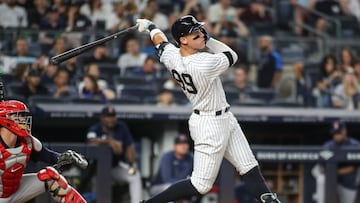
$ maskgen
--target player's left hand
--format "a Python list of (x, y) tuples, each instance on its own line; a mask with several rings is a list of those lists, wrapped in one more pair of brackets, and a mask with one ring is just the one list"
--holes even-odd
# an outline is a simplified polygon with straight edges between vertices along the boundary
[(151, 21), (146, 19), (138, 19), (136, 20), (138, 27), (138, 31), (141, 32), (149, 32), (149, 26), (153, 24), (155, 24)]
[(73, 166), (78, 167), (82, 169), (86, 169), (88, 165), (88, 163), (84, 156), (72, 150), (68, 150), (63, 153), (62, 153), (58, 159), (56, 166), (57, 169), (61, 172), (68, 169)]

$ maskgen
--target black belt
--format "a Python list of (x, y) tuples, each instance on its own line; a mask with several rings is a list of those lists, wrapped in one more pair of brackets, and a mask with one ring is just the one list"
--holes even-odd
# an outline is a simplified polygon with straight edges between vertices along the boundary
[[(215, 116), (220, 116), (223, 112), (223, 110), (217, 110), (219, 111), (215, 111)], [(193, 112), (196, 114), (200, 115), (201, 114), (200, 110), (196, 109), (195, 108)], [(224, 111), (224, 113), (228, 112), (230, 108), (231, 107), (226, 107)]]

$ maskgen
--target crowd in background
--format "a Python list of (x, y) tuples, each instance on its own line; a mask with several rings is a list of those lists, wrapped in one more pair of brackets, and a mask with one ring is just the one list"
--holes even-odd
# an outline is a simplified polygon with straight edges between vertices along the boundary
[[(1, 31), (0, 56), (0, 67), (2, 78), (6, 83), (8, 95), (31, 103), (38, 98), (58, 99), (70, 101), (109, 103), (144, 103), (165, 106), (189, 104), (174, 81), (170, 77), (163, 65), (159, 63), (156, 53), (148, 37), (135, 32), (111, 43), (100, 45), (89, 51), (57, 65), (50, 64), (49, 59), (70, 49), (128, 28), (134, 25), (137, 18), (146, 18), (151, 20), (171, 38), (170, 29), (175, 19), (184, 15), (193, 15), (200, 21), (206, 22), (205, 27), (211, 36), (218, 38), (236, 50), (240, 57), (239, 61), (224, 77), (224, 87), (228, 94), (228, 102), (234, 105), (280, 105), (331, 108), (360, 109), (359, 95), (360, 63), (355, 50), (346, 46), (340, 53), (328, 53), (309, 70), (304, 62), (285, 64), (281, 53), (274, 46), (272, 29), (281, 30), (292, 36), (301, 37), (316, 36), (320, 33), (330, 32), (326, 19), (312, 15), (313, 10), (334, 17), (351, 17), (357, 21), (360, 17), (360, 2), (356, 0), (337, 1), (333, 0), (290, 0), (286, 2), (294, 13), (288, 21), (294, 21), (297, 26), (284, 28), (275, 23), (277, 4), (282, 1), (262, 0), (253, 1), (241, 0), (129, 0), (125, 1), (115, 0), (36, 0), (32, 1), (20, 0), (2, 0), (0, 6)], [(257, 58), (250, 62), (241, 40), (256, 36), (256, 41)], [(290, 94), (285, 72), (286, 65), (290, 65), (292, 81), (295, 87)], [(302, 27), (304, 23), (313, 25), (316, 31), (310, 32)], [(270, 32), (260, 33), (258, 29), (259, 24)], [(293, 96), (281, 97), (289, 94)]]

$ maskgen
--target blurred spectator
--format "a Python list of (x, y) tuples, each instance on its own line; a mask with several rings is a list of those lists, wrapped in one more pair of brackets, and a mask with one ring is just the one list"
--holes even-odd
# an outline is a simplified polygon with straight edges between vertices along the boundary
[(283, 68), (282, 59), (279, 53), (274, 50), (273, 49), (272, 41), (272, 37), (268, 36), (261, 36), (259, 39), (259, 43), (260, 55), (258, 60), (257, 82), (257, 86), (261, 88), (274, 88), (280, 79), (281, 77)]
[(78, 97), (78, 92), (75, 86), (69, 85), (69, 83), (68, 79), (69, 79), (67, 71), (63, 69), (59, 69), (56, 73), (54, 77), (54, 85), (53, 85), (49, 87), (49, 91), (55, 99), (56, 98), (73, 98)]
[(136, 21), (139, 17), (138, 7), (136, 3), (134, 2), (127, 2), (129, 3), (125, 4), (125, 10), (127, 11), (126, 14), (126, 18), (130, 25), (131, 26), (135, 25), (136, 23)]
[(25, 83), (24, 82), (20, 90), (20, 94), (26, 98), (24, 99), (28, 99), (30, 96), (35, 95), (49, 95), (49, 91), (48, 90), (41, 82), (41, 71), (37, 69), (31, 69), (33, 68), (29, 69), (27, 77)]
[[(337, 193), (337, 197), (340, 203), (354, 203), (357, 193), (358, 187), (358, 183), (357, 179), (358, 175), (358, 165), (354, 163), (339, 163), (337, 171), (337, 185), (333, 185), (336, 189)], [(330, 128), (330, 134), (333, 138), (330, 140), (325, 142), (323, 146), (327, 149), (336, 151), (345, 147), (360, 147), (360, 142), (352, 137), (348, 136), (348, 131), (345, 123), (341, 121), (337, 120), (332, 122)], [(315, 175), (317, 184), (316, 183), (317, 198), (318, 196), (317, 203), (325, 203), (324, 199), (324, 195), (325, 186), (326, 182), (324, 174), (326, 170), (325, 166), (322, 163), (317, 165), (313, 170), (313, 174)]]
[(169, 23), (166, 15), (162, 13), (158, 10), (158, 4), (156, 0), (148, 0), (147, 2), (147, 6), (142, 13), (142, 18), (145, 18), (150, 20), (156, 24), (159, 29), (164, 30), (168, 30), (169, 28)]
[(56, 30), (61, 31), (65, 29), (67, 25), (66, 19), (62, 16), (61, 16), (58, 8), (54, 6), (50, 6), (46, 11), (46, 12), (41, 19), (40, 23), (39, 21), (39, 26), (40, 30), (43, 30), (47, 31), (52, 30)]
[(12, 82), (24, 83), (26, 81), (28, 73), (30, 66), (31, 65), (23, 64), (17, 64), (15, 68), (12, 70), (12, 74), (14, 78), (14, 81)]
[(142, 185), (140, 172), (137, 168), (136, 163), (136, 154), (133, 137), (128, 127), (124, 122), (117, 119), (116, 114), (115, 108), (111, 106), (107, 106), (102, 109), (100, 118), (100, 122), (93, 125), (89, 128), (87, 135), (88, 144), (105, 145), (111, 147), (113, 154), (112, 153), (113, 167), (111, 172), (110, 172), (114, 180), (116, 181), (129, 183), (129, 188), (131, 203), (139, 203), (142, 198)]
[(36, 57), (29, 52), (28, 47), (28, 43), (27, 39), (20, 37), (16, 39), (15, 44), (15, 53), (11, 56), (15, 58), (15, 60), (16, 64), (21, 63), (30, 64), (36, 61)]
[(126, 17), (125, 9), (124, 8), (124, 4), (121, 2), (116, 2), (114, 5), (114, 12), (110, 15), (109, 15), (107, 20), (106, 23), (106, 30), (113, 33), (127, 28), (130, 27), (130, 23)]
[(50, 5), (54, 5), (52, 6), (57, 9), (60, 15), (60, 17), (66, 19), (67, 17), (67, 11), (68, 7), (65, 3), (67, 2), (63, 0), (51, 0), (50, 3), (51, 1)]
[[(310, 2), (313, 0), (290, 0), (290, 3), (294, 9), (294, 19), (296, 24), (301, 25), (306, 21), (306, 18), (309, 18), (310, 14), (308, 10), (306, 9), (310, 9)], [(295, 33), (300, 36), (306, 35), (305, 34), (303, 28), (300, 26), (295, 26)]]
[(118, 67), (121, 68), (121, 72), (124, 73), (126, 68), (130, 67), (134, 67), (138, 66), (138, 67), (143, 65), (147, 56), (147, 54), (140, 52), (140, 48), (138, 40), (135, 38), (130, 38), (126, 40), (125, 45), (125, 50), (126, 52), (120, 55), (117, 62)]
[(21, 28), (26, 28), (28, 25), (27, 11), (22, 7), (16, 5), (16, 0), (3, 0), (3, 2), (0, 6), (0, 27), (7, 28), (18, 28), (23, 27)]
[(86, 16), (90, 19), (93, 26), (98, 30), (105, 30), (105, 26), (106, 20), (113, 12), (113, 5), (109, 2), (105, 2), (101, 0), (90, 0), (86, 2), (88, 3), (83, 4), (80, 9), (80, 13)]
[(45, 15), (47, 10), (47, 1), (45, 0), (35, 0), (33, 1), (34, 7), (27, 9), (28, 19), (29, 28), (36, 29), (37, 29), (40, 27), (40, 23), (42, 19)]
[(190, 142), (186, 134), (179, 134), (174, 140), (173, 150), (168, 151), (163, 154), (161, 158), (159, 168), (151, 183), (150, 192), (150, 197), (163, 191), (167, 188), (173, 183), (186, 178), (190, 177), (193, 167), (193, 155), (190, 151)]
[(339, 63), (340, 70), (344, 73), (348, 71), (348, 69), (352, 69), (353, 68), (353, 64), (356, 57), (353, 50), (352, 49), (348, 47), (345, 47), (341, 49), (340, 56), (340, 65)]
[(316, 106), (319, 107), (330, 107), (332, 106), (331, 97), (331, 93), (338, 84), (341, 83), (342, 77), (342, 73), (338, 70), (337, 65), (337, 61), (335, 56), (331, 54), (327, 54), (322, 60), (320, 64), (320, 75), (319, 75), (315, 78), (313, 78), (315, 85), (312, 90), (312, 94), (316, 99)]
[(313, 105), (313, 103), (312, 96), (311, 98), (308, 90), (308, 86), (306, 83), (306, 78), (304, 68), (304, 63), (302, 62), (298, 62), (293, 64), (293, 72), (295, 77), (296, 83), (297, 98), (301, 101), (303, 101), (304, 106), (309, 106)]
[(46, 54), (43, 54), (37, 58), (34, 63), (33, 62), (31, 66), (33, 69), (37, 69), (41, 71), (42, 72), (43, 72), (48, 64), (49, 58)]
[(16, 62), (15, 58), (12, 57), (8, 55), (3, 52), (4, 48), (1, 42), (0, 43), (0, 73), (6, 74), (11, 73), (11, 72), (14, 68), (15, 65), (16, 67)]
[(349, 1), (348, 5), (349, 13), (357, 18), (358, 22), (360, 22), (360, 1), (358, 0), (347, 0)]
[(46, 86), (48, 87), (52, 85), (54, 85), (54, 79), (55, 75), (58, 70), (58, 66), (53, 64), (47, 64), (43, 70), (41, 77), (41, 83)]
[(174, 97), (173, 93), (169, 90), (165, 88), (163, 88), (159, 93), (156, 98), (157, 106), (161, 106), (165, 107), (172, 106), (176, 105), (174, 101)]
[(212, 34), (219, 37), (224, 36), (229, 37), (235, 39), (239, 37), (247, 37), (249, 34), (249, 30), (247, 26), (239, 19), (237, 18), (232, 18), (234, 17), (230, 15), (225, 17), (225, 16), (221, 18), (221, 20), (215, 23), (213, 23), (213, 27)]
[(24, 56), (22, 57), (28, 56), (30, 55), (28, 51), (28, 42), (26, 38), (24, 38), (20, 37), (16, 39), (15, 44), (15, 52), (14, 56)]
[(228, 19), (232, 19), (232, 20), (236, 18), (236, 9), (231, 4), (231, 0), (220, 0), (216, 3), (211, 5), (209, 8), (208, 13), (207, 11), (208, 20), (213, 26), (217, 23), (223, 20)]
[(360, 83), (360, 59), (358, 58), (357, 57), (354, 61), (353, 67), (355, 76), (356, 76), (357, 82)]
[(67, 26), (66, 31), (84, 31), (90, 29), (92, 25), (91, 20), (86, 16), (80, 13), (80, 8), (82, 4), (82, 2), (80, 1), (75, 1), (75, 2), (70, 4), (68, 8), (67, 15)]
[(180, 16), (191, 15), (193, 16), (200, 21), (202, 21), (201, 18), (202, 20), (201, 16), (199, 19), (199, 15), (203, 15), (204, 11), (201, 5), (198, 0), (184, 0), (184, 5), (182, 9), (181, 7), (181, 13), (179, 14)]
[(346, 109), (349, 110), (353, 110), (357, 108), (358, 108), (356, 101), (355, 103), (355, 98), (360, 92), (360, 87), (358, 83), (353, 70), (352, 69), (348, 69), (348, 70), (343, 77), (342, 82), (342, 83), (336, 86), (332, 95), (332, 101), (333, 107), (338, 108)]
[(87, 65), (91, 63), (115, 63), (116, 61), (115, 59), (109, 56), (109, 53), (107, 47), (103, 44), (96, 46), (93, 51), (91, 56), (89, 57), (84, 59), (84, 65)]
[(82, 84), (83, 84), (80, 90), (79, 95), (80, 98), (90, 99), (97, 100), (101, 101), (105, 103), (108, 100), (105, 94), (101, 88), (99, 86), (95, 77), (91, 75), (85, 75), (83, 78)]
[[(85, 70), (84, 71), (85, 75), (90, 75), (95, 79), (99, 89), (102, 90), (106, 90), (108, 87), (107, 81), (100, 79), (100, 70), (98, 64), (94, 63), (92, 63), (85, 66)], [(85, 84), (84, 85), (84, 80), (83, 82), (79, 82), (78, 87), (79, 92), (81, 93)]]
[(77, 76), (82, 74), (83, 73), (80, 67), (78, 67), (78, 62), (77, 64), (78, 56), (75, 56), (67, 60), (58, 66), (62, 69), (64, 69), (68, 72), (69, 76), (69, 84), (74, 85), (77, 83), (76, 78), (77, 80)]
[[(313, 9), (324, 14), (328, 16), (337, 17), (344, 16), (349, 14), (348, 3), (348, 1), (344, 1), (326, 0), (312, 0), (309, 5), (309, 9)], [(329, 23), (324, 18), (314, 15), (315, 21), (315, 25), (318, 32), (324, 32), (326, 33), (328, 29), (329, 28), (327, 23)]]
[(59, 38), (55, 38), (53, 45), (53, 46), (49, 52), (49, 53), (51, 56), (55, 56), (63, 53), (66, 52), (67, 47), (66, 46), (66, 41), (65, 37), (57, 37)]
[(244, 9), (241, 13), (240, 12), (239, 18), (248, 25), (251, 26), (251, 24), (256, 23), (258, 23), (271, 22), (271, 18), (270, 13), (266, 10), (265, 5), (264, 6), (261, 2), (255, 1), (250, 1), (250, 2)]
[(159, 79), (161, 78), (161, 73), (160, 66), (157, 62), (156, 58), (155, 58), (152, 56), (147, 56), (145, 60), (143, 65), (135, 68), (130, 71), (129, 70), (125, 76), (127, 76), (138, 77), (146, 79), (147, 81), (151, 81), (155, 82)]
[(255, 89), (255, 85), (249, 80), (248, 79), (248, 71), (244, 64), (237, 64), (234, 70), (234, 77), (232, 83), (228, 83), (224, 85), (225, 92), (226, 91), (234, 91), (239, 92), (239, 99), (242, 100), (246, 98), (246, 95), (247, 91)]

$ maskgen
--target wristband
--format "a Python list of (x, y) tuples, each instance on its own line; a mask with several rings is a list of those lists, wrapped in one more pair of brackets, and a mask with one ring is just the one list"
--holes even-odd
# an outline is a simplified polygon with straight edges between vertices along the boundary
[(159, 29), (157, 28), (155, 28), (151, 30), (150, 33), (150, 37), (152, 41), (153, 39), (153, 38), (156, 34), (161, 33), (163, 32)]
[(151, 30), (156, 29), (156, 25), (152, 23), (148, 26), (149, 31), (153, 31)]

